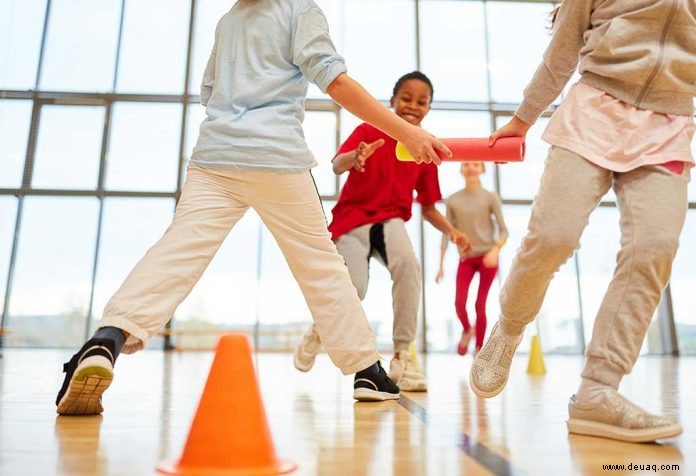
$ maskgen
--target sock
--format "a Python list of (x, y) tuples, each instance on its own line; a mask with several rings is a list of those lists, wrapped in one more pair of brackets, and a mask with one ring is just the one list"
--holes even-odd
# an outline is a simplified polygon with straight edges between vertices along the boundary
[(587, 403), (598, 403), (601, 399), (603, 393), (605, 389), (612, 389), (613, 387), (588, 378), (583, 378), (575, 397), (578, 402)]
[(114, 356), (114, 360), (117, 358), (121, 350), (125, 343), (126, 339), (125, 333), (121, 329), (114, 327), (102, 327), (97, 330), (93, 336), (95, 338), (112, 339), (114, 342), (115, 351)]

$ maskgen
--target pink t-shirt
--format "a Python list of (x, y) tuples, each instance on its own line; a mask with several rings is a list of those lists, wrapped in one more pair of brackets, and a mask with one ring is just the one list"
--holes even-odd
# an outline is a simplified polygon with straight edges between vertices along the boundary
[(692, 117), (659, 113), (634, 107), (582, 82), (578, 82), (572, 86), (567, 96), (553, 115), (542, 137), (543, 140), (554, 146), (566, 148), (600, 167), (617, 172), (627, 172), (642, 166), (663, 164), (675, 173), (681, 174), (686, 164), (693, 167), (694, 161), (691, 146), (691, 141), (696, 131), (696, 126)]

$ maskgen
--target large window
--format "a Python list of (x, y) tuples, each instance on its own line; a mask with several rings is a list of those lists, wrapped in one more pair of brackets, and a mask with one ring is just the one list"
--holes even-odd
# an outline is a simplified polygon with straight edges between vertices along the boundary
[[(75, 346), (92, 331), (107, 302), (135, 264), (160, 237), (171, 221), (206, 109), (198, 101), (201, 78), (212, 47), (219, 18), (234, 5), (235, 0), (0, 0), (0, 306), (5, 346)], [(386, 105), (396, 80), (403, 74), (419, 68), (434, 81), (434, 104), (422, 126), (439, 137), (485, 137), (512, 117), (551, 37), (548, 27), (553, 3), (540, 0), (316, 0), (328, 20), (331, 36), (351, 75)], [(177, 348), (211, 348), (221, 329), (239, 329), (253, 334), (260, 349), (290, 350), (311, 322), (309, 310), (278, 247), (252, 209), (237, 223), (199, 282), (177, 310), (164, 334)], [(539, 333), (546, 352), (581, 353), (590, 339), (595, 316), (612, 275), (619, 246), (618, 210), (611, 190), (590, 221), (579, 250), (556, 274), (535, 324), (528, 326), (528, 335)], [(551, 114), (547, 111), (527, 136), (527, 158), (523, 164), (488, 165), (482, 186), (499, 194), (511, 237), (500, 255), (500, 272), (491, 289), (488, 305), (489, 330), (499, 314), (498, 295), (525, 231), (549, 147), (540, 138)], [(453, 352), (462, 330), (454, 311), (454, 288), (458, 254), (451, 245), (445, 263), (445, 280), (435, 283), (442, 233), (422, 221), (418, 204), (407, 229), (423, 270), (424, 290), (417, 341), (431, 350)], [(681, 352), (696, 353), (696, 317), (693, 296), (696, 187), (689, 187), (689, 211), (666, 300), (652, 324), (642, 352), (670, 352), (672, 318)], [(362, 121), (336, 105), (313, 85), (309, 89), (304, 126), (306, 140), (319, 165), (312, 172), (328, 218), (348, 174), (336, 177), (330, 163), (338, 147)], [(388, 270), (373, 260), (365, 308), (382, 349), (391, 349), (393, 314)], [(443, 199), (465, 186), (458, 163), (444, 163), (438, 170)], [(476, 279), (471, 287), (470, 318), (473, 322)], [(151, 347), (162, 348), (164, 337), (151, 340)], [(528, 349), (528, 336), (520, 346)]]

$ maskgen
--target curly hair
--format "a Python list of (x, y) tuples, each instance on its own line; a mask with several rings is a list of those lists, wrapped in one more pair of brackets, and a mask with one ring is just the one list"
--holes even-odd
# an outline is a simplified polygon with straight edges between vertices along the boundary
[(431, 98), (430, 97), (431, 103), (434, 95), (434, 91), (432, 83), (430, 79), (426, 75), (419, 71), (413, 71), (402, 76), (396, 83), (393, 89), (393, 96), (396, 96), (399, 90), (403, 85), (403, 83), (409, 80), (415, 79), (426, 83), (430, 90)]

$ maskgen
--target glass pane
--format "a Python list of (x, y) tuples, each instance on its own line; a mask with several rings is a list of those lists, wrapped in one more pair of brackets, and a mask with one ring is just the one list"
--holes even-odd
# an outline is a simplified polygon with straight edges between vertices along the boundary
[(26, 197), (23, 212), (12, 292), (10, 299), (8, 324), (12, 331), (6, 338), (9, 346), (77, 346), (83, 341), (91, 288), (91, 280), (96, 239), (98, 208), (98, 200), (93, 198)]
[[(254, 210), (249, 210), (233, 229), (190, 294), (178, 308), (174, 322), (176, 347), (180, 349), (201, 348), (214, 348), (219, 332), (226, 329), (238, 329), (252, 334), (258, 315), (258, 308), (263, 300), (258, 279), (258, 254), (260, 239), (260, 220)], [(263, 327), (259, 330), (264, 337), (264, 342), (258, 344), (258, 348), (275, 347), (272, 332), (266, 341), (268, 329)], [(285, 292), (282, 284), (271, 295), (266, 297), (266, 301), (279, 301), (277, 294)], [(264, 228), (263, 233), (266, 237), (268, 233)], [(264, 254), (261, 260), (269, 259)]]
[(109, 142), (109, 151), (106, 172), (106, 184), (107, 190), (156, 191), (172, 192), (176, 190), (181, 129), (182, 108), (180, 104), (162, 104), (116, 103), (112, 110), (111, 134)]
[[(423, 72), (433, 81), (436, 100), (476, 101), (485, 102), (489, 100), (487, 85), (487, 70), (485, 49), (484, 14), (483, 5), (480, 1), (462, 2), (446, 2), (434, 0), (425, 0), (420, 2), (420, 19), (421, 63)], [(467, 46), (453, 49), (452, 45), (465, 45)]]
[[(430, 132), (438, 137), (444, 138), (471, 137), (487, 137), (490, 133), (491, 118), (489, 112), (472, 112), (432, 110), (424, 120), (423, 127)], [(460, 173), (461, 163), (447, 162), (439, 166), (439, 178), (442, 195), (446, 197), (464, 187), (464, 181)], [(481, 178), (483, 186), (490, 190), (495, 190), (494, 179), (494, 164), (487, 164), (487, 171)]]
[(681, 245), (676, 257), (673, 268), (671, 282), (671, 291), (673, 302), (674, 315), (677, 331), (679, 348), (680, 352), (687, 354), (696, 354), (696, 292), (696, 269), (694, 265), (696, 261), (696, 219), (696, 209), (688, 212), (686, 222), (680, 239)]
[(24, 169), (26, 151), (31, 120), (32, 102), (25, 100), (0, 100), (0, 187), (15, 188), (21, 187)]
[(121, 12), (121, 0), (102, 0), (98, 2), (91, 0), (52, 0), (40, 84), (42, 90), (102, 92), (112, 90)]
[[(583, 321), (586, 344), (589, 345), (595, 320), (603, 298), (614, 273), (617, 255), (620, 249), (619, 211), (613, 207), (601, 207), (593, 212), (590, 218), (589, 224), (582, 237), (580, 250), (578, 252), (581, 290), (583, 309)], [(648, 350), (644, 342), (642, 353)], [(657, 320), (653, 318), (653, 325), (657, 325)], [(652, 329), (649, 333), (655, 335)]]
[(336, 137), (336, 113), (331, 112), (307, 111), (303, 127), (308, 145), (319, 165), (311, 170), (320, 195), (336, 195), (336, 181), (331, 162), (337, 150)]
[[(549, 145), (541, 140), (541, 136), (548, 123), (548, 118), (540, 118), (527, 134), (526, 143), (526, 154), (525, 161), (521, 163), (508, 163), (500, 166), (500, 187), (502, 199), (533, 199), (537, 193), (547, 156)], [(497, 116), (496, 126), (500, 127), (509, 121), (510, 116)]]
[(521, 102), (524, 89), (531, 79), (551, 38), (548, 28), (549, 14), (554, 8), (550, 3), (532, 3), (486, 2), (488, 21), (491, 84), (493, 100), (497, 102)]
[(393, 85), (400, 76), (415, 69), (416, 65), (415, 50), (415, 2), (411, 0), (352, 0), (345, 3), (345, 34), (346, 42), (344, 50), (348, 69), (353, 77), (358, 79), (367, 90), (379, 99), (388, 100), (392, 95)]
[(127, 1), (126, 4), (117, 85), (117, 92), (156, 93), (179, 94), (184, 93), (184, 84), (191, 0), (150, 0), (148, 1)]
[(232, 6), (236, 2), (233, 0), (197, 0), (196, 5), (196, 9), (194, 22), (191, 71), (189, 88), (189, 92), (196, 95), (200, 93), (200, 88), (204, 71), (214, 43), (215, 35), (215, 29), (219, 20)]
[(32, 188), (69, 189), (96, 189), (98, 178), (105, 114), (104, 108), (100, 106), (63, 106), (47, 105), (42, 108), (32, 182)]
[(11, 256), (11, 252), (15, 228), (17, 204), (17, 199), (10, 196), (0, 196), (0, 313), (3, 308), (4, 304), (7, 281), (7, 275)]
[(160, 238), (171, 221), (175, 202), (171, 199), (125, 198), (106, 198), (103, 207), (101, 238), (94, 293), (91, 327), (93, 330), (95, 321), (101, 318), (105, 305), (135, 265), (144, 255), (147, 250)]
[(34, 89), (36, 82), (36, 78), (46, 7), (46, 0), (0, 0), (0, 45), (4, 45), (0, 50), (0, 89), (10, 89), (23, 90)]

